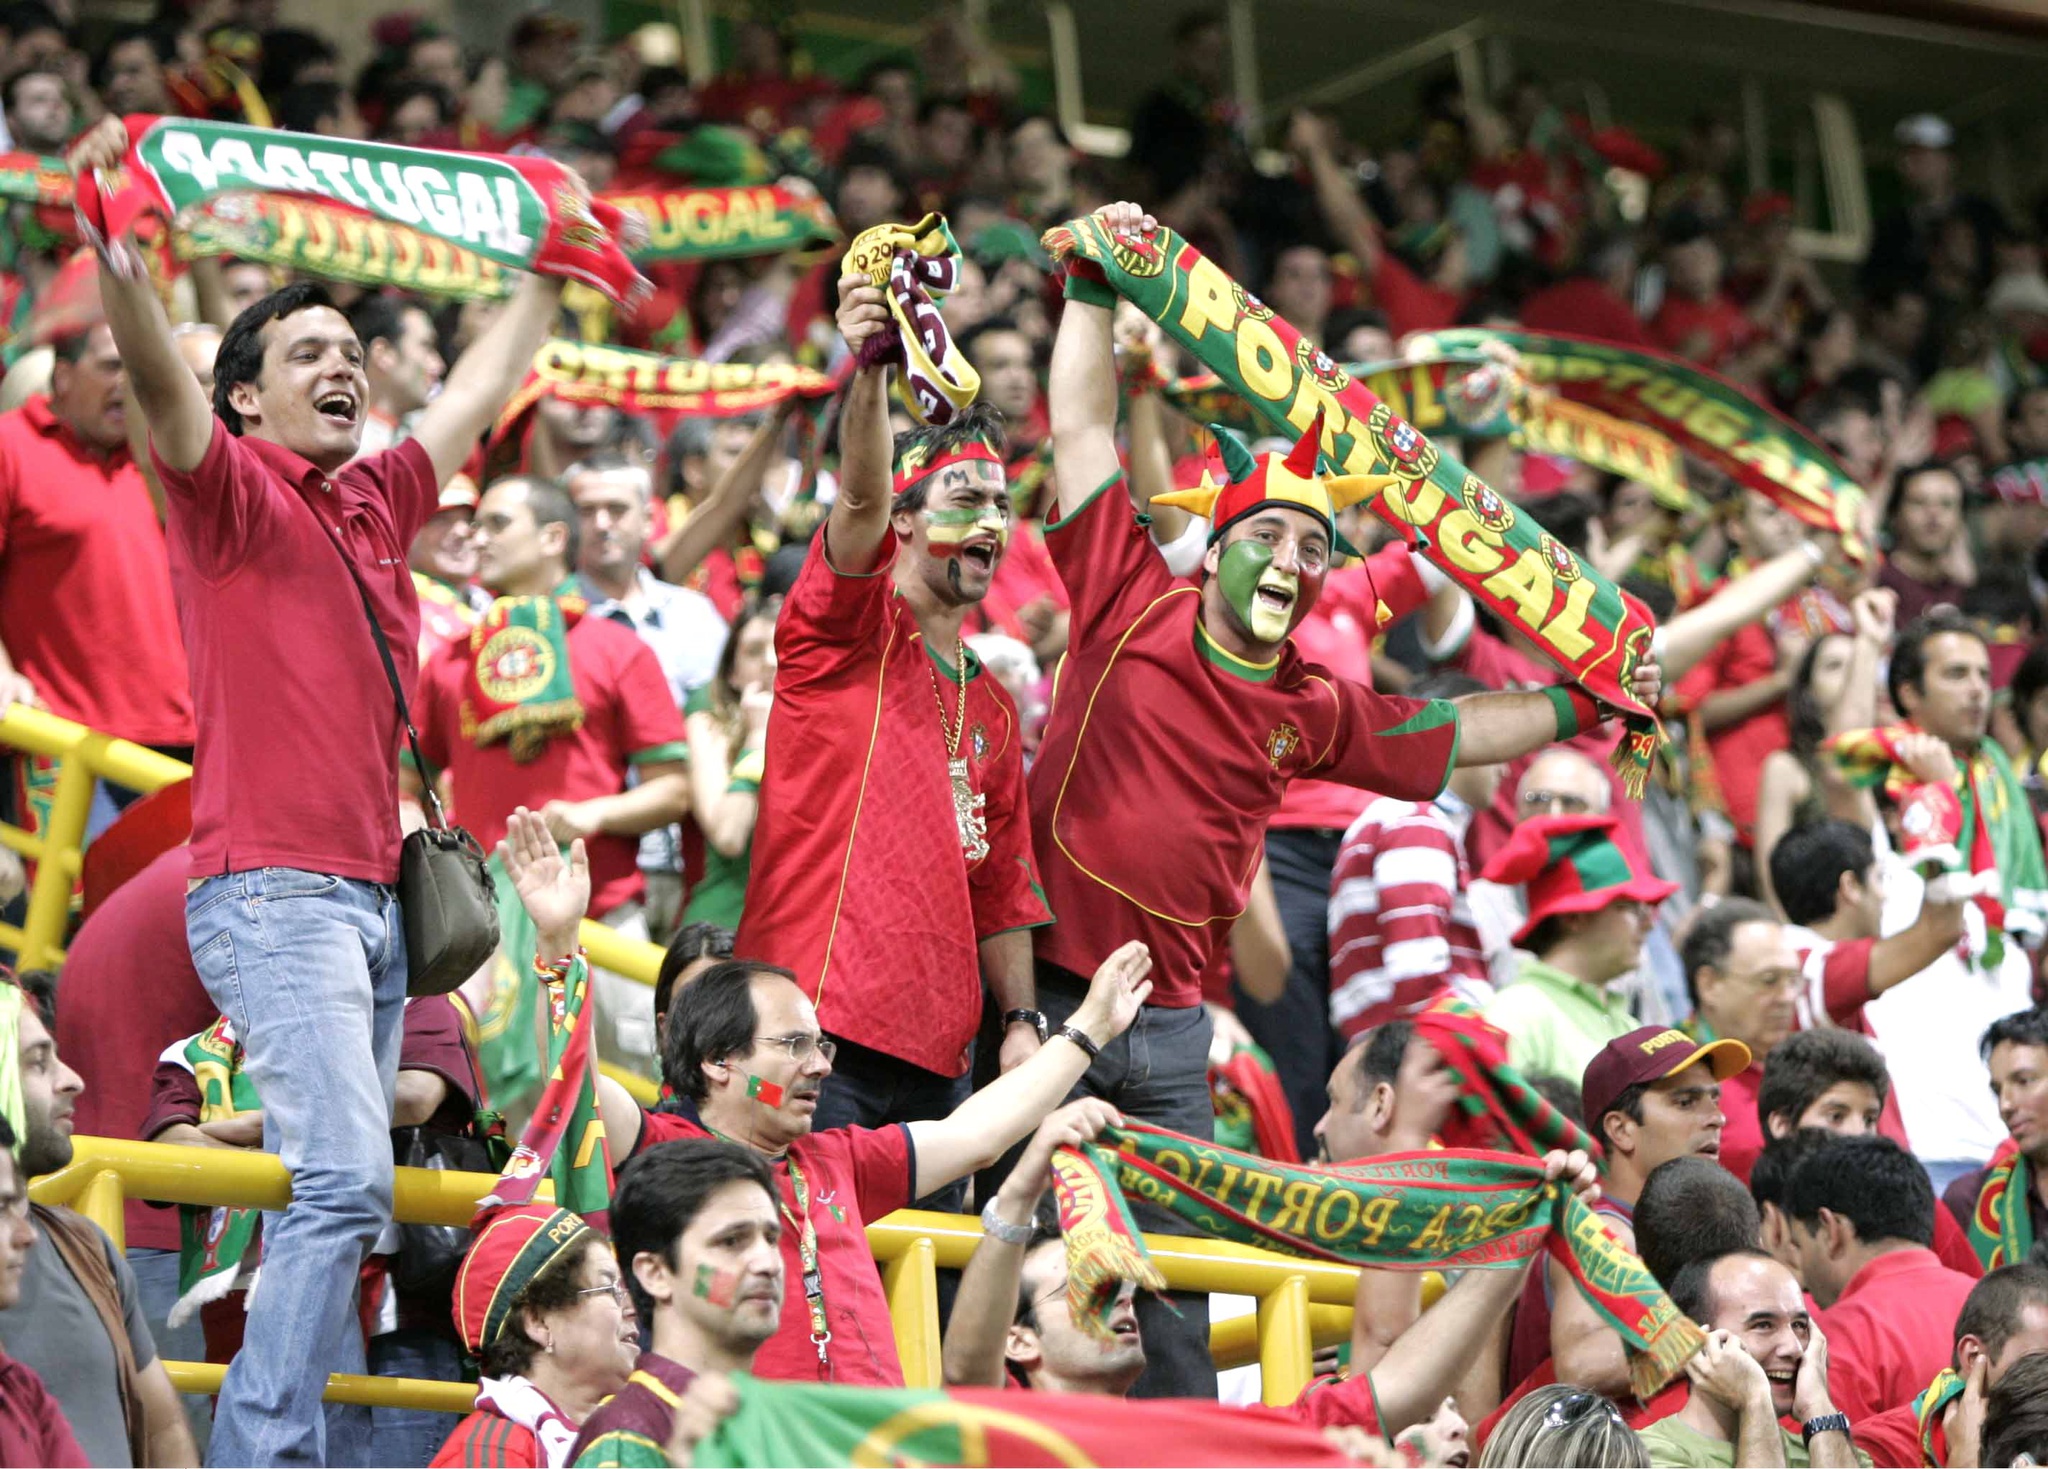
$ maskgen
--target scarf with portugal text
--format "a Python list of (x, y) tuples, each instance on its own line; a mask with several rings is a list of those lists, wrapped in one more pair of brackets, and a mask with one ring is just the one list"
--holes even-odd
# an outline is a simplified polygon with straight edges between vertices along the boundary
[(619, 303), (630, 303), (652, 290), (626, 253), (645, 234), (642, 220), (603, 200), (592, 200), (570, 170), (546, 158), (446, 152), (181, 118), (134, 115), (125, 119), (131, 145), (120, 169), (98, 173), (95, 187), (77, 191), (80, 225), (92, 243), (125, 236), (145, 216), (159, 216), (172, 224), (225, 195), (281, 195), (314, 199), (364, 217), (393, 222), (460, 247), (500, 267), (577, 280)]
[(1159, 1291), (1165, 1284), (1131, 1218), (1127, 1197), (1134, 1195), (1177, 1216), (1207, 1236), (1313, 1259), (1388, 1269), (1511, 1268), (1546, 1248), (1629, 1349), (1632, 1387), (1646, 1399), (1676, 1376), (1704, 1339), (1633, 1253), (1620, 1244), (1599, 1216), (1562, 1185), (1545, 1182), (1541, 1163), (1525, 1156), (1460, 1149), (1393, 1154), (1344, 1166), (1287, 1165), (1134, 1122), (1105, 1129), (1100, 1141), (1054, 1154), (1054, 1182), (1068, 1255), (1070, 1308), (1081, 1327), (1105, 1333), (1108, 1313), (1125, 1279)]
[(1363, 503), (1480, 603), (1522, 633), (1597, 700), (1622, 712), (1627, 731), (1613, 761), (1627, 792), (1640, 799), (1660, 738), (1656, 718), (1629, 689), (1636, 667), (1649, 653), (1656, 623), (1647, 608), (1604, 578), (1543, 527), (1445, 453), (1200, 252), (1163, 225), (1146, 237), (1116, 235), (1094, 215), (1048, 230), (1041, 243), (1068, 270), (1067, 294), (1103, 308), (1127, 298), (1246, 401), (1270, 432), (1299, 435), (1322, 414), (1324, 454), (1345, 473), (1372, 476), (1383, 482)]

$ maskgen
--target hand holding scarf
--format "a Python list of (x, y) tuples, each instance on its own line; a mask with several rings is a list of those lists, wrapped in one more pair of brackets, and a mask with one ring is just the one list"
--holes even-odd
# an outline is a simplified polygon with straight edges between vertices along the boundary
[(863, 367), (889, 360), (903, 372), (904, 400), (921, 423), (942, 426), (975, 401), (981, 383), (977, 372), (954, 343), (934, 298), (950, 292), (958, 283), (962, 255), (941, 215), (933, 213), (910, 225), (888, 224), (874, 226), (854, 238), (843, 260), (842, 275), (861, 275), (884, 292), (894, 325), (863, 342), (858, 359)]

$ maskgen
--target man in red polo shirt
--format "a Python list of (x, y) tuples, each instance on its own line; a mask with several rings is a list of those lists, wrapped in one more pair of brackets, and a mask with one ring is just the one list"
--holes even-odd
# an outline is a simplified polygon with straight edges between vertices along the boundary
[[(356, 461), (367, 395), (362, 344), (317, 285), (290, 285), (243, 310), (223, 337), (211, 405), (181, 355), (133, 240), (115, 237), (100, 248), (99, 289), (166, 496), (173, 589), (189, 662), (197, 731), (187, 935), (203, 984), (244, 1042), (248, 1072), (264, 1098), (265, 1136), (292, 1175), (292, 1201), (266, 1239), (267, 1276), (219, 1398), (210, 1453), (218, 1464), (324, 1463), (328, 1452), (322, 1397), (329, 1372), (362, 1370), (362, 1335), (353, 1324), (358, 1268), (391, 1212), (394, 1164), (388, 1135), (408, 966), (396, 893), (400, 848), (397, 773), (401, 725), (366, 603), (408, 697), (415, 681), (419, 612), (405, 551), (436, 506), (438, 484), (456, 473), (511, 394), (558, 316), (560, 283), (529, 277), (458, 364), (403, 446)], [(120, 118), (105, 119), (73, 149), (72, 168), (86, 182), (122, 163), (129, 142)]]
[[(1205, 1074), (1210, 1025), (1200, 1005), (1202, 971), (1245, 905), (1270, 821), (1290, 780), (1314, 776), (1410, 801), (1436, 798), (1454, 764), (1497, 764), (1603, 718), (1588, 695), (1569, 689), (1472, 695), (1456, 702), (1391, 699), (1301, 658), (1289, 638), (1320, 596), (1333, 553), (1350, 550), (1336, 533), (1336, 510), (1363, 497), (1366, 485), (1324, 479), (1313, 425), (1289, 454), (1256, 459), (1224, 431), (1226, 483), (1157, 497), (1213, 525), (1198, 585), (1171, 576), (1125, 492), (1115, 434), (1118, 400), (1108, 287), (1071, 269), (1049, 387), (1060, 505), (1046, 541), (1072, 600), (1069, 655), (1032, 776), (1033, 839), (1057, 923), (1037, 935), (1038, 989), (1049, 1016), (1076, 1002), (1082, 976), (1122, 941), (1142, 938), (1157, 964), (1158, 990), (1132, 1041), (1092, 1066), (1085, 1087), (1148, 1123), (1200, 1135), (1213, 1121)], [(1214, 1392), (1205, 1298), (1186, 1299), (1178, 1315), (1141, 1301), (1139, 1318), (1154, 1357), (1139, 1395), (1205, 1396)], [(1118, 203), (1099, 212), (1112, 232), (1135, 241), (1155, 226), (1136, 204)], [(1662, 679), (1651, 662), (1637, 691), (1653, 693)], [(1184, 1233), (1188, 1226), (1161, 1215), (1155, 1227)]]
[[(0, 703), (34, 700), (51, 712), (101, 731), (189, 758), (193, 720), (184, 647), (179, 636), (163, 528), (128, 446), (128, 391), (122, 360), (111, 330), (102, 324), (57, 340), (49, 394), (0, 417)], [(95, 834), (126, 804), (103, 787), (91, 823)]]
[[(820, 1125), (834, 1127), (945, 1117), (964, 1100), (985, 986), (1004, 1022), (999, 1064), (1008, 1071), (1035, 1052), (1045, 1031), (1034, 999), (1030, 930), (1052, 919), (1038, 888), (1025, 803), (1022, 751), (1014, 702), (965, 645), (962, 622), (986, 594), (1015, 526), (1002, 463), (1000, 418), (976, 404), (942, 427), (914, 429), (892, 443), (888, 421), (888, 365), (857, 369), (841, 412), (841, 486), (776, 623), (777, 670), (750, 876), (736, 952), (792, 970), (839, 1049), (832, 1083), (821, 1102)], [(856, 276), (841, 281), (840, 330), (855, 353), (890, 322), (881, 292)]]
[[(592, 871), (591, 915), (633, 937), (646, 939), (638, 837), (680, 819), (689, 806), (682, 719), (653, 649), (627, 628), (589, 612), (583, 597), (563, 594), (581, 539), (578, 512), (565, 490), (554, 481), (515, 476), (492, 483), (475, 512), (478, 579), (497, 599), (474, 634), (445, 644), (423, 668), (415, 709), (424, 757), (452, 780), (457, 815), (489, 852), (495, 852), (514, 810), (524, 805), (541, 814), (559, 843), (585, 839)], [(592, 974), (605, 1022), (596, 1033), (608, 1058), (625, 1060), (652, 1074), (657, 1050), (649, 989), (600, 969)], [(529, 693), (513, 687), (510, 660), (545, 646), (568, 673)], [(495, 986), (477, 1014), (487, 1035), (508, 1023), (518, 991)], [(522, 954), (511, 963), (508, 983), (532, 994)], [(517, 1073), (535, 1085), (541, 1078), (537, 1060)], [(508, 705), (495, 718), (485, 717), (484, 701)], [(508, 1080), (501, 1066), (493, 1085)]]
[(1744, 1183), (1766, 1140), (1755, 1102), (1763, 1081), (1763, 1058), (1794, 1029), (1796, 1002), (1802, 981), (1798, 958), (1785, 927), (1762, 903), (1734, 897), (1698, 914), (1681, 945), (1680, 958), (1695, 1011), (1682, 1028), (1701, 1041), (1724, 1038), (1742, 1041), (1753, 1060), (1746, 1068), (1724, 1080), (1720, 1102), (1726, 1121), (1719, 1152), (1720, 1162)]
[(1839, 1406), (1856, 1422), (1911, 1398), (1946, 1364), (1949, 1354), (1941, 1351), (1976, 1280), (1943, 1266), (1932, 1249), (1936, 1197), (1920, 1162), (1886, 1137), (1833, 1137), (1800, 1161), (1790, 1183), (1788, 1215), (1803, 1284), (1825, 1313), (1832, 1353), (1831, 1383)]

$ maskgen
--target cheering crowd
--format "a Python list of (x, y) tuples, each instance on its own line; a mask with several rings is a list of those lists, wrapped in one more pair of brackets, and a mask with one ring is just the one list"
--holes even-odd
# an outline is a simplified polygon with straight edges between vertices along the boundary
[[(2048, 226), (1965, 190), (1948, 123), (1920, 114), (1889, 134), (1903, 200), (1854, 269), (1823, 272), (1795, 249), (1790, 199), (1735, 187), (1729, 125), (1704, 116), (1668, 151), (1568, 112), (1527, 75), (1491, 99), (1432, 81), (1401, 143), (1369, 151), (1315, 111), (1285, 122), (1286, 172), (1255, 167), (1219, 14), (1190, 13), (1117, 161), (1081, 156), (961, 16), (940, 14), (918, 48), (837, 83), (808, 72), (776, 26), (741, 22), (731, 67), (693, 86), (664, 26), (604, 47), (537, 10), (488, 58), (411, 16), (386, 16), (364, 70), (247, 0), (88, 36), (61, 5), (0, 8), (0, 696), (191, 762), (190, 786), (93, 789), (75, 923), (59, 968), (0, 975), (0, 1464), (667, 1465), (824, 1412), (771, 1387), (903, 1388), (895, 1316), (866, 1227), (909, 1206), (965, 1214), (977, 1248), (940, 1286), (941, 1375), (964, 1413), (1029, 1413), (1045, 1392), (1121, 1402), (1129, 1462), (1941, 1466), (2048, 1460), (2048, 430)], [(544, 251), (452, 295), (245, 241), (184, 260), (122, 210), (146, 116), (277, 126), (376, 168), (382, 144), (505, 155), (548, 185), (547, 238), (639, 249), (608, 199), (774, 195), (810, 222), (797, 247), (637, 256), (651, 290), (613, 292)], [(1833, 491), (1776, 484), (1695, 451), (1637, 473), (1537, 447), (1526, 411), (1552, 399), (1512, 333), (1562, 333), (1676, 386), (1716, 373), (1742, 411), (1827, 463)], [(1350, 1329), (1291, 1403), (1211, 1353), (1220, 1299), (1163, 1285), (1132, 1233), (1225, 1238), (1360, 1265)], [(124, 1241), (28, 1189), (74, 1165), (74, 1136), (278, 1155), (289, 1207), (126, 1204)], [(1283, 323), (1305, 373), (1408, 385), (1369, 431), (1310, 398), (1274, 432), (1144, 286), (1201, 259), (1237, 332)], [(499, 943), (483, 967), (428, 987), (401, 843), (445, 814), (474, 837)], [(671, 395), (537, 368), (576, 342), (719, 366), (730, 390)], [(471, 1227), (394, 1221), (394, 1165), (502, 1175)], [(474, 1410), (322, 1402), (331, 1372), (477, 1386)], [(33, 833), (68, 796), (52, 763), (16, 751), (1, 816)], [(665, 951), (653, 990), (584, 955), (584, 920)], [(1539, 614), (1471, 559), (1514, 533), (1542, 569)], [(33, 866), (0, 847), (0, 917), (19, 923)], [(211, 1397), (174, 1385), (165, 1362), (225, 1366)]]

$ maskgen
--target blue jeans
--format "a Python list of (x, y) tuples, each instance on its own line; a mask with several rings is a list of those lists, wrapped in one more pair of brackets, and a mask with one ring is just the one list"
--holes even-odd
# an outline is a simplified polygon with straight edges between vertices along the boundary
[[(368, 1348), (368, 1370), (375, 1376), (457, 1382), (466, 1380), (463, 1347), (445, 1332), (403, 1327), (371, 1338)], [(461, 1421), (460, 1415), (417, 1409), (378, 1407), (373, 1410), (368, 1462), (375, 1465), (425, 1469)]]
[(243, 1342), (220, 1392), (208, 1458), (213, 1465), (287, 1465), (361, 1462), (368, 1451), (367, 1410), (322, 1411), (328, 1373), (363, 1371), (363, 1337), (354, 1310), (359, 1269), (393, 1207), (393, 1157), (389, 1135), (406, 985), (403, 927), (395, 894), (386, 886), (288, 868), (263, 868), (207, 878), (187, 895), (187, 926), (194, 962), (209, 996), (234, 1025), (244, 1049), (246, 1071), (264, 1105), (264, 1149), (277, 1153), (293, 1178), (290, 1207), (264, 1218), (264, 1260)]

